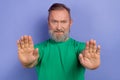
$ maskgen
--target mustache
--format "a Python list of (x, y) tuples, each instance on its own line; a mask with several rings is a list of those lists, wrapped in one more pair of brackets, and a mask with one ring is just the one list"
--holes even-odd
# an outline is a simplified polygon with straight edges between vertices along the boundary
[(64, 30), (56, 30), (53, 32), (64, 32)]

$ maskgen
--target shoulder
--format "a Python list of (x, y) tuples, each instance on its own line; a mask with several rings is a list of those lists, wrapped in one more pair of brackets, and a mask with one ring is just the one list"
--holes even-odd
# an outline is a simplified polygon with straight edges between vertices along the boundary
[(76, 39), (70, 38), (72, 43), (76, 46), (85, 46), (87, 44), (85, 42), (74, 40)]
[(86, 45), (86, 43), (81, 41), (77, 41), (77, 40), (71, 38), (71, 42), (73, 46), (74, 44), (74, 48), (75, 46), (76, 50), (81, 51), (85, 49)]

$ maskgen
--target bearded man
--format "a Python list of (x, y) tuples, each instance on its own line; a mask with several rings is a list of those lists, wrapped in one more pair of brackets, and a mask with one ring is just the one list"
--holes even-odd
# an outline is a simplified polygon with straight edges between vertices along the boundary
[(77, 41), (70, 37), (69, 36), (70, 28), (72, 24), (72, 20), (70, 12), (70, 9), (63, 4), (61, 3), (53, 3), (55, 4), (51, 5), (48, 11), (49, 12), (48, 19), (48, 23), (49, 29), (50, 39), (47, 40), (41, 43), (34, 45), (33, 42), (32, 37), (30, 36), (25, 35), (20, 38), (21, 39), (17, 41), (18, 49), (18, 56), (20, 61), (24, 67), (29, 68), (35, 67), (37, 71), (38, 76), (38, 80), (84, 80), (85, 68), (90, 69), (92, 70), (98, 68), (100, 64), (100, 45), (96, 45), (96, 41), (92, 39), (86, 42), (81, 42)]

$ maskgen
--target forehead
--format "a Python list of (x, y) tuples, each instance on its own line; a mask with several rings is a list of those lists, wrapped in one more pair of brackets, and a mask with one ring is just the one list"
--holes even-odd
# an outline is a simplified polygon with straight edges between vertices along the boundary
[(64, 10), (52, 10), (49, 15), (50, 18), (55, 19), (68, 19), (69, 18), (69, 14), (67, 10), (63, 9)]

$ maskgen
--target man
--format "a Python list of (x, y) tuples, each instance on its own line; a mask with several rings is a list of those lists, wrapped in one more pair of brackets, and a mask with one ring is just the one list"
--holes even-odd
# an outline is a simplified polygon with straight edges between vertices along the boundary
[(69, 37), (70, 28), (72, 23), (72, 21), (70, 13), (70, 9), (63, 4), (59, 3), (55, 3), (49, 8), (48, 23), (49, 29), (50, 39), (34, 46), (31, 36), (26, 36), (26, 35), (21, 37), (20, 40), (19, 39), (17, 43), (18, 47), (18, 55), (19, 59), (23, 66), (29, 68), (36, 67), (36, 68), (38, 75), (38, 80), (84, 80), (84, 76), (85, 68), (93, 70), (94, 69), (98, 68), (100, 64), (100, 45), (96, 45), (96, 41), (94, 40), (93, 39), (85, 43), (81, 42), (79, 42)]

